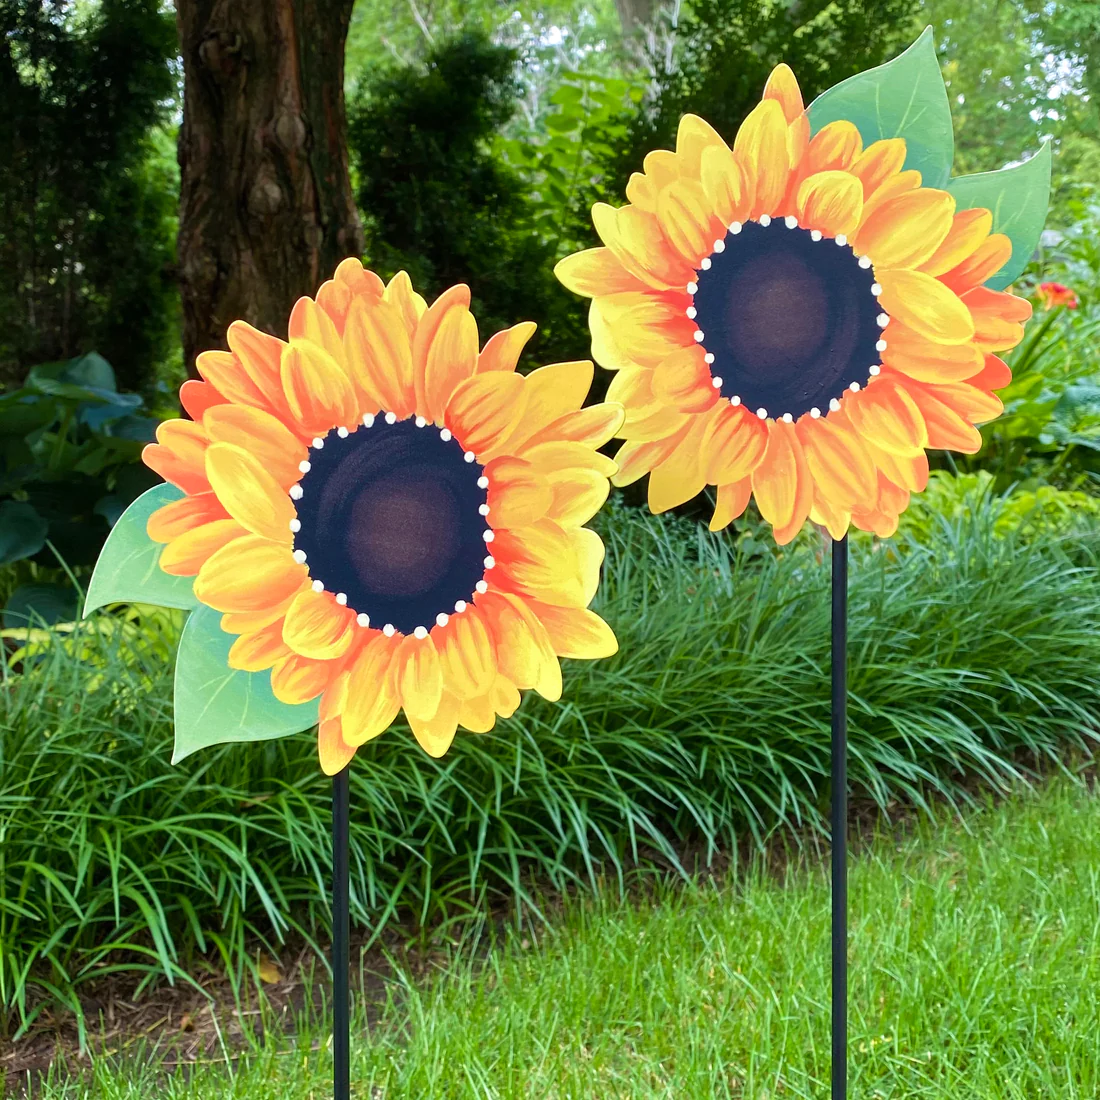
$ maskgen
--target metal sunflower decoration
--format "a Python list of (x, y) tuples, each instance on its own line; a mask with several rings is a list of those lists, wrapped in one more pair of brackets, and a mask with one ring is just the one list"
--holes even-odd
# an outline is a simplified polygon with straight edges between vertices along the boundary
[(711, 529), (721, 529), (743, 512), (751, 495), (780, 545), (789, 542), (809, 517), (840, 539), (851, 525), (884, 537), (893, 533), (912, 493), (925, 489), (928, 448), (974, 453), (982, 444), (976, 425), (997, 417), (1010, 371), (998, 354), (1020, 343), (1030, 304), (1003, 289), (1030, 258), (1045, 216), (1050, 150), (1009, 170), (950, 180), (953, 147), (950, 112), (929, 29), (902, 57), (826, 91), (807, 111), (792, 70), (779, 64), (730, 146), (704, 119), (688, 114), (680, 122), (675, 151), (652, 151), (626, 185), (627, 206), (595, 205), (592, 219), (604, 246), (569, 256), (555, 270), (565, 286), (589, 298), (593, 358), (616, 373), (607, 395), (627, 408), (614, 484), (626, 485), (649, 473), (649, 504), (656, 513), (686, 502), (709, 485), (718, 487)]
[(229, 351), (203, 352), (197, 363), (202, 379), (185, 382), (180, 398), (190, 418), (163, 422), (143, 459), (167, 481), (136, 501), (113, 529), (90, 586), (87, 610), (122, 599), (191, 609), (180, 646), (175, 684), (176, 760), (214, 742), (265, 739), (318, 725), (319, 757), (326, 774), (340, 773), (361, 745), (386, 731), (401, 710), (421, 748), (436, 758), (446, 752), (459, 728), (484, 733), (517, 709), (522, 689), (556, 700), (563, 690), (558, 657), (599, 658), (616, 652), (614, 633), (588, 606), (597, 589), (604, 548), (598, 535), (583, 526), (605, 502), (615, 464), (596, 450), (622, 425), (622, 409), (611, 403), (582, 408), (594, 371), (589, 361), (547, 365), (524, 377), (514, 369), (535, 324), (524, 323), (492, 336), (481, 349), (467, 286), (454, 286), (429, 307), (402, 272), (387, 285), (355, 260), (346, 260), (313, 299), (301, 298), (291, 313), (287, 343), (237, 321), (228, 328)]

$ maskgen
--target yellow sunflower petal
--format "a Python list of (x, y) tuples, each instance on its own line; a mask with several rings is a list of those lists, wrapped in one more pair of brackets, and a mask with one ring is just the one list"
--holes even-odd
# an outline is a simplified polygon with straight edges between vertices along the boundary
[(229, 519), (228, 515), (212, 491), (180, 498), (163, 506), (151, 514), (146, 525), (147, 534), (154, 541), (166, 543), (190, 531), (215, 521)]
[(773, 69), (766, 83), (763, 95), (763, 100), (775, 100), (781, 106), (785, 120), (789, 123), (794, 121), (804, 110), (803, 98), (795, 74), (789, 65), (781, 63)]
[(690, 429), (690, 418), (685, 418), (684, 425), (668, 437), (644, 441), (628, 441), (617, 452), (614, 460), (618, 469), (611, 479), (614, 486), (623, 487), (631, 484), (644, 476), (668, 457)]
[[(437, 416), (430, 411), (430, 401), (427, 396), (426, 383), (429, 353), (437, 337), (444, 319), (454, 309), (464, 309), (468, 312), (471, 298), (469, 287), (464, 284), (456, 284), (446, 290), (427, 308), (417, 324), (411, 343), (416, 411), (433, 421)], [(462, 377), (467, 377), (474, 372), (470, 370)]]
[(830, 418), (816, 419), (801, 417), (796, 430), (804, 452), (807, 467), (814, 483), (814, 500), (825, 498), (835, 509), (850, 510), (855, 507), (867, 507), (877, 497), (877, 472), (871, 457), (861, 443), (858, 434), (831, 423)]
[(431, 635), (437, 647), (445, 690), (460, 700), (470, 699), (485, 694), (490, 688), (497, 674), (496, 656), (491, 637), (481, 610), (475, 606), (468, 606), (465, 611), (451, 615), (446, 625), (433, 627)]
[(459, 384), (451, 395), (443, 415), (444, 423), (466, 450), (474, 452), (483, 464), (491, 461), (516, 430), (523, 416), (528, 392), (522, 376), (511, 372), (494, 371), (484, 374), (479, 374)]
[[(478, 358), (477, 369), (479, 373), (499, 371), (512, 372), (516, 369), (520, 355), (537, 328), (536, 323), (528, 321), (520, 323), (510, 328), (496, 333), (487, 341)], [(635, 282), (634, 286), (642, 285)]]
[(625, 207), (618, 210), (606, 204), (596, 203), (592, 210), (593, 224), (601, 239), (626, 271), (648, 286), (660, 290), (684, 287), (693, 277), (694, 271), (665, 239), (656, 216), (634, 207)]
[(862, 186), (855, 177), (844, 171), (823, 171), (810, 176), (801, 183), (796, 200), (795, 209), (799, 225), (809, 229), (817, 229), (827, 236), (851, 235), (859, 225), (863, 206)]
[(740, 481), (751, 474), (763, 456), (767, 441), (767, 429), (763, 421), (740, 405), (735, 407), (724, 402), (711, 414), (700, 445), (702, 472), (707, 483), (719, 485)]
[(519, 707), (521, 698), (516, 686), (504, 676), (498, 673), (490, 690), (489, 694), (491, 705), (499, 716), (506, 719), (511, 717)]
[(587, 609), (565, 608), (533, 601), (528, 601), (531, 610), (545, 628), (556, 656), (574, 659), (597, 659), (611, 656), (618, 651), (618, 643), (613, 632), (606, 622), (593, 612)]
[(298, 593), (287, 612), (283, 628), (283, 639), (290, 648), (301, 655), (321, 660), (330, 660), (345, 655), (351, 646), (356, 627), (354, 614), (348, 607), (337, 604), (332, 594), (326, 591), (317, 592), (310, 588)]
[(605, 247), (586, 250), (566, 257), (555, 265), (554, 274), (567, 289), (586, 297), (594, 297), (604, 294), (644, 290), (647, 285), (626, 270), (611, 250)]
[(585, 360), (547, 365), (532, 372), (524, 378), (524, 405), (522, 415), (514, 433), (509, 436), (509, 445), (517, 446), (542, 430), (562, 415), (580, 408), (591, 386), (594, 370), (592, 362)]
[(684, 503), (700, 493), (706, 482), (701, 462), (700, 443), (706, 423), (698, 417), (696, 424), (670, 456), (652, 470), (648, 487), (648, 501), (650, 509), (655, 515)]
[(281, 660), (290, 655), (291, 651), (282, 638), (282, 622), (278, 621), (254, 633), (242, 634), (231, 646), (227, 660), (229, 667), (249, 672), (255, 672), (267, 670)]
[[(281, 621), (298, 591), (297, 590), (280, 600), (258, 611), (236, 612), (224, 613), (221, 618), (221, 626), (224, 632), (230, 634), (254, 633), (271, 625), (277, 621)], [(299, 589), (309, 587), (309, 580), (305, 576)]]
[(450, 695), (444, 695), (435, 713), (427, 718), (407, 713), (410, 728), (421, 748), (434, 758), (440, 758), (447, 752), (456, 734), (459, 711), (459, 701)]
[(429, 720), (439, 709), (443, 691), (443, 680), (439, 657), (431, 635), (425, 638), (407, 637), (399, 644), (394, 660), (393, 676), (398, 695), (407, 717)]
[(700, 181), (711, 210), (723, 225), (746, 219), (751, 205), (752, 189), (745, 177), (744, 171), (735, 159), (731, 150), (724, 144), (706, 148), (701, 161)]
[(412, 414), (415, 402), (414, 372), (411, 345), (405, 321), (393, 301), (358, 299), (350, 307), (344, 337), (345, 360), (351, 377), (369, 412), (381, 409), (394, 412), (402, 418)]
[(495, 561), (494, 582), (515, 593), (528, 595), (555, 604), (583, 606), (588, 602), (582, 572), (567, 531), (548, 519), (542, 519), (522, 528), (498, 530), (491, 549)]
[(357, 751), (355, 746), (349, 746), (343, 739), (341, 718), (334, 718), (320, 723), (318, 729), (318, 754), (320, 766), (325, 775), (334, 776), (346, 768)]
[(306, 577), (306, 568), (294, 561), (289, 546), (273, 542), (255, 535), (247, 535), (234, 540), (214, 553), (202, 567), (194, 584), (195, 595), (202, 602), (218, 611), (229, 612), (246, 612), (261, 611), (297, 593)]
[(988, 237), (992, 227), (992, 213), (984, 208), (974, 208), (955, 212), (949, 232), (934, 253), (920, 265), (921, 270), (933, 276), (939, 276), (953, 269), (969, 257)]
[(282, 397), (280, 385), (277, 404), (273, 405), (243, 367), (238, 357), (229, 351), (202, 351), (196, 358), (196, 367), (202, 378), (229, 401), (273, 411), (280, 409), (285, 412), (285, 402)]
[[(824, 526), (832, 538), (838, 540), (847, 532), (851, 519), (851, 512), (837, 504), (823, 493), (820, 486), (815, 485), (813, 502), (810, 512), (810, 520)], [(871, 498), (877, 500), (877, 484)]]
[(604, 504), (610, 492), (610, 483), (607, 477), (591, 469), (567, 468), (545, 476), (552, 491), (552, 504), (548, 512), (549, 518), (563, 527), (579, 526), (589, 521)]
[(583, 590), (583, 605), (588, 606), (594, 598), (598, 588), (601, 570), (605, 555), (605, 548), (601, 538), (595, 531), (584, 527), (566, 529), (566, 536), (571, 544), (580, 572)]
[(820, 172), (850, 169), (862, 152), (862, 140), (858, 128), (848, 120), (837, 120), (826, 125), (811, 139), (802, 165), (807, 176)]
[(624, 411), (621, 404), (614, 402), (603, 402), (565, 414), (531, 437), (526, 446), (530, 446), (552, 441), (575, 442), (591, 448), (601, 447), (617, 434), (624, 420)]
[(253, 455), (243, 448), (231, 443), (214, 443), (207, 449), (205, 458), (207, 478), (222, 504), (233, 518), (254, 534), (289, 545), (292, 539), (289, 523), (297, 515), (294, 506), (286, 491)]
[(516, 595), (503, 592), (490, 592), (477, 598), (477, 604), (483, 611), (495, 642), (500, 674), (520, 689), (533, 688), (550, 701), (556, 701), (561, 696), (561, 675), (559, 663), (546, 629), (524, 600)]
[[(422, 414), (432, 421), (442, 417), (448, 401), (457, 386), (465, 380), (472, 377), (477, 369), (479, 350), (479, 342), (476, 321), (465, 305), (452, 305), (442, 316), (426, 353), (424, 381), (425, 401)], [(426, 314), (416, 335), (419, 342), (421, 331), (432, 315), (433, 306)]]
[(971, 422), (977, 425), (997, 418), (1003, 411), (1003, 404), (998, 396), (966, 383), (954, 383), (929, 387), (936, 397)]
[(853, 246), (858, 253), (870, 256), (877, 267), (896, 268), (914, 268), (928, 260), (943, 242), (951, 228), (955, 207), (954, 197), (945, 191), (923, 188), (897, 196), (880, 206), (864, 220), (855, 236)]
[(375, 631), (350, 665), (343, 716), (343, 738), (350, 746), (359, 746), (385, 732), (395, 719), (400, 709), (400, 699), (392, 675), (398, 642)]
[(790, 541), (802, 526), (808, 516), (812, 500), (812, 484), (803, 452), (792, 425), (769, 421), (767, 443), (763, 457), (751, 475), (754, 496), (762, 517), (773, 526), (773, 534), (778, 544), (783, 545)]
[(569, 468), (592, 470), (604, 477), (609, 477), (616, 472), (615, 462), (586, 445), (567, 441), (552, 440), (544, 443), (529, 442), (517, 450), (517, 456), (522, 458), (544, 476)]
[(411, 343), (417, 325), (427, 308), (426, 300), (414, 290), (408, 273), (400, 270), (390, 281), (384, 290), (382, 300), (395, 308)]
[(657, 216), (665, 236), (683, 259), (694, 268), (703, 258), (711, 253), (716, 235), (725, 236), (724, 227), (713, 214), (708, 198), (701, 185), (693, 180), (679, 179), (661, 190), (657, 203)]
[[(945, 344), (961, 344), (973, 338), (975, 329), (970, 312), (960, 299), (940, 281), (922, 272), (904, 269), (880, 271), (876, 269), (876, 275), (884, 290), (879, 300), (886, 312), (920, 335), (935, 342)], [(889, 344), (890, 334), (888, 328), (884, 336)]]
[(932, 383), (957, 381), (972, 377), (982, 369), (983, 359), (981, 352), (971, 343), (945, 345), (924, 338), (897, 321), (891, 321), (886, 349), (882, 353), (882, 362), (909, 377)]
[(755, 181), (751, 215), (770, 214), (777, 210), (786, 190), (790, 169), (788, 146), (787, 123), (780, 102), (768, 98), (753, 108), (739, 129), (734, 142), (734, 156), (743, 169), (746, 177)]
[(546, 516), (553, 502), (553, 492), (545, 476), (526, 461), (511, 457), (502, 457), (489, 464), (485, 469), (488, 479), (487, 502), (490, 508), (489, 522), (494, 528), (523, 527)]
[(222, 404), (210, 408), (204, 416), (203, 427), (212, 443), (226, 443), (236, 445), (253, 455), (284, 491), (300, 479), (299, 463), (308, 456), (308, 447), (273, 415), (257, 408), (233, 404)]
[(486, 693), (477, 697), (461, 700), (459, 704), (458, 717), (458, 724), (469, 731), (476, 733), (486, 733), (492, 730), (495, 725), (496, 713), (493, 707), (491, 696)]
[(706, 152), (712, 148), (727, 148), (723, 139), (710, 124), (698, 116), (689, 113), (682, 116), (678, 126), (676, 142), (676, 161), (680, 175), (695, 181), (699, 180), (702, 160)]
[(712, 407), (719, 399), (718, 391), (713, 387), (710, 367), (705, 363), (703, 347), (696, 344), (675, 352), (663, 361), (653, 372), (651, 383), (653, 394), (666, 404), (685, 412), (703, 412)]
[(284, 349), (281, 368), (283, 388), (290, 411), (295, 420), (307, 434), (322, 436), (333, 427), (354, 424), (358, 415), (358, 408), (353, 389), (346, 375), (338, 363), (318, 346), (304, 342), (289, 345)]
[(163, 572), (176, 576), (195, 576), (213, 554), (231, 541), (248, 533), (246, 529), (233, 519), (221, 519), (209, 522), (179, 535), (171, 540), (161, 553), (159, 565)]
[(903, 457), (919, 455), (929, 443), (923, 419), (907, 388), (886, 377), (881, 377), (858, 393), (848, 395), (843, 406), (845, 413), (858, 433), (883, 450)]
[(297, 301), (292, 309), (288, 325), (288, 335), (291, 342), (306, 341), (320, 347), (337, 362), (342, 362), (343, 356), (342, 341), (331, 318), (310, 297), (302, 297)]
[(692, 345), (695, 323), (687, 318), (683, 308), (666, 298), (659, 299), (647, 294), (621, 294), (597, 298), (591, 302), (589, 318), (593, 339), (593, 354), (603, 366), (614, 369), (637, 365), (655, 367), (667, 357), (686, 346)]
[(713, 533), (723, 529), (730, 523), (744, 513), (752, 493), (751, 477), (747, 476), (739, 481), (718, 486), (715, 510), (709, 523), (709, 528)]

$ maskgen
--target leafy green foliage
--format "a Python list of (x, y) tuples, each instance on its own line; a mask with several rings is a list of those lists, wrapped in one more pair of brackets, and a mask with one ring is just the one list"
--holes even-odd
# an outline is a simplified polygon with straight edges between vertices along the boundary
[[(117, 391), (113, 369), (95, 352), (67, 361), (31, 367), (24, 387), (0, 395), (0, 563), (22, 562), (57, 567), (59, 557), (70, 568), (81, 569), (93, 564), (111, 525), (135, 497), (157, 479), (139, 462), (141, 450), (153, 437), (156, 421), (142, 414), (142, 398)], [(22, 566), (21, 582), (41, 579)]]
[(435, 47), (423, 67), (411, 65), (371, 74), (349, 106), (349, 143), (367, 235), (366, 262), (388, 275), (404, 267), (420, 291), (431, 296), (460, 281), (470, 284), (483, 337), (526, 318), (537, 321), (543, 334), (537, 349), (540, 360), (576, 358), (575, 350), (587, 344), (583, 311), (552, 275), (557, 236), (546, 236), (547, 219), (528, 195), (527, 179), (495, 153), (494, 144), (517, 108), (516, 54), (472, 33)]
[[(477, 908), (479, 898), (505, 895), (527, 916), (540, 910), (528, 884), (533, 873), (556, 888), (597, 881), (651, 855), (674, 868), (686, 843), (705, 856), (789, 827), (823, 828), (829, 778), (828, 567), (810, 533), (781, 555), (752, 555), (688, 521), (639, 516), (617, 506), (603, 515), (608, 554), (599, 608), (620, 637), (620, 654), (601, 663), (566, 662), (564, 699), (553, 705), (533, 695), (490, 735), (462, 735), (445, 759), (432, 761), (401, 726), (361, 749), (352, 768), (352, 903), (356, 922), (377, 932), (396, 912), (413, 915), (427, 928)], [(326, 929), (330, 785), (317, 766), (314, 735), (209, 749), (171, 767), (171, 671), (165, 659), (179, 628), (138, 610), (140, 630), (120, 615), (95, 615), (5, 674), (0, 706), (0, 995), (14, 1031), (52, 1002), (76, 1004), (76, 991), (109, 960), (148, 980), (197, 972), (200, 952), (219, 943), (234, 961), (244, 957), (246, 937), (261, 936), (271, 952), (291, 929), (315, 941)], [(927, 806), (930, 793), (965, 800), (971, 774), (1003, 787), (1030, 761), (1091, 744), (1100, 679), (1100, 572), (1095, 521), (1022, 535), (1019, 527), (996, 534), (1005, 503), (989, 497), (935, 526), (924, 543), (903, 536), (889, 553), (863, 539), (853, 542), (851, 640), (851, 764), (854, 787), (884, 807), (899, 797)]]
[(69, 358), (98, 346), (118, 368), (125, 388), (138, 390), (150, 381), (153, 361), (164, 355), (172, 339), (175, 295), (173, 265), (176, 196), (171, 166), (152, 146), (152, 129), (163, 120), (176, 88), (170, 64), (177, 51), (172, 17), (157, 0), (102, 0), (95, 4), (33, 0), (0, 0), (0, 233), (0, 384), (18, 382), (32, 362)]

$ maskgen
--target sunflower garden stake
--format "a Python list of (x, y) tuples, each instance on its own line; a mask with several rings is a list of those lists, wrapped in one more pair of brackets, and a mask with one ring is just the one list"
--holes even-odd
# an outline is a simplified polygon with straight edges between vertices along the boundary
[(335, 1096), (349, 1095), (348, 992), (348, 766), (358, 747), (385, 732), (401, 710), (419, 746), (434, 758), (446, 753), (459, 727), (484, 733), (519, 707), (521, 690), (533, 689), (552, 701), (562, 694), (559, 656), (598, 658), (617, 650), (612, 630), (587, 607), (596, 591), (604, 551), (600, 537), (583, 526), (605, 501), (615, 464), (596, 450), (622, 426), (622, 407), (603, 403), (581, 409), (594, 373), (590, 361), (549, 365), (523, 377), (516, 362), (535, 325), (526, 322), (492, 336), (481, 350), (467, 286), (452, 287), (429, 307), (402, 272), (387, 285), (355, 260), (346, 260), (313, 299), (299, 299), (289, 319), (289, 343), (237, 322), (228, 329), (229, 352), (208, 351), (197, 358), (202, 381), (185, 382), (180, 399), (190, 418), (163, 423), (144, 460), (166, 480), (133, 503), (111, 532), (91, 581), (85, 613), (114, 601), (139, 601), (189, 610), (175, 667), (175, 762), (214, 742), (264, 740), (317, 726), (320, 767), (333, 778), (333, 940)]
[(652, 151), (627, 185), (627, 207), (594, 206), (592, 220), (605, 246), (567, 257), (556, 270), (565, 286), (591, 299), (592, 356), (615, 373), (607, 397), (626, 406), (615, 484), (626, 485), (649, 473), (648, 498), (653, 512), (665, 511), (716, 485), (714, 531), (743, 513), (751, 495), (782, 546), (811, 518), (832, 535), (833, 869), (833, 1097), (846, 1096), (846, 703), (847, 535), (850, 525), (884, 538), (894, 532), (911, 493), (923, 491), (928, 477), (928, 448), (976, 452), (983, 442), (976, 427), (1003, 410), (994, 392), (1008, 384), (1011, 373), (997, 354), (1018, 344), (1031, 307), (1003, 290), (1026, 265), (1045, 219), (1050, 174), (1050, 147), (1010, 169), (952, 179), (953, 139), (948, 101), (929, 29), (899, 58), (834, 86), (806, 110), (793, 72), (780, 64), (730, 146), (703, 120), (690, 114), (681, 120), (675, 151)]

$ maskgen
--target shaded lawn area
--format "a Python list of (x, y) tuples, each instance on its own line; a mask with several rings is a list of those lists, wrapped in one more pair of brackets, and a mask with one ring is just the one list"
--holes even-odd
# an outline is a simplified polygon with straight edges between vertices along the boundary
[[(614, 888), (557, 906), (541, 936), (514, 931), (490, 951), (459, 947), (428, 981), (394, 976), (381, 1019), (369, 1033), (361, 1022), (353, 1039), (353, 1096), (375, 1099), (404, 1097), (819, 1098), (828, 1094), (828, 892), (821, 860), (792, 861), (780, 873), (757, 862), (742, 875), (693, 884), (652, 884), (623, 902)], [(853, 859), (851, 889), (851, 1093), (863, 1098), (1096, 1098), (1100, 1087), (1100, 796), (1061, 779), (966, 816), (919, 824), (904, 834), (879, 831)], [(84, 1082), (48, 1082), (35, 1093), (47, 1100), (119, 1100), (152, 1096), (212, 1100), (330, 1095), (324, 1022), (302, 1018), (293, 1041), (272, 1028), (250, 1053), (174, 1072), (148, 1054), (126, 1065), (96, 1060)]]

